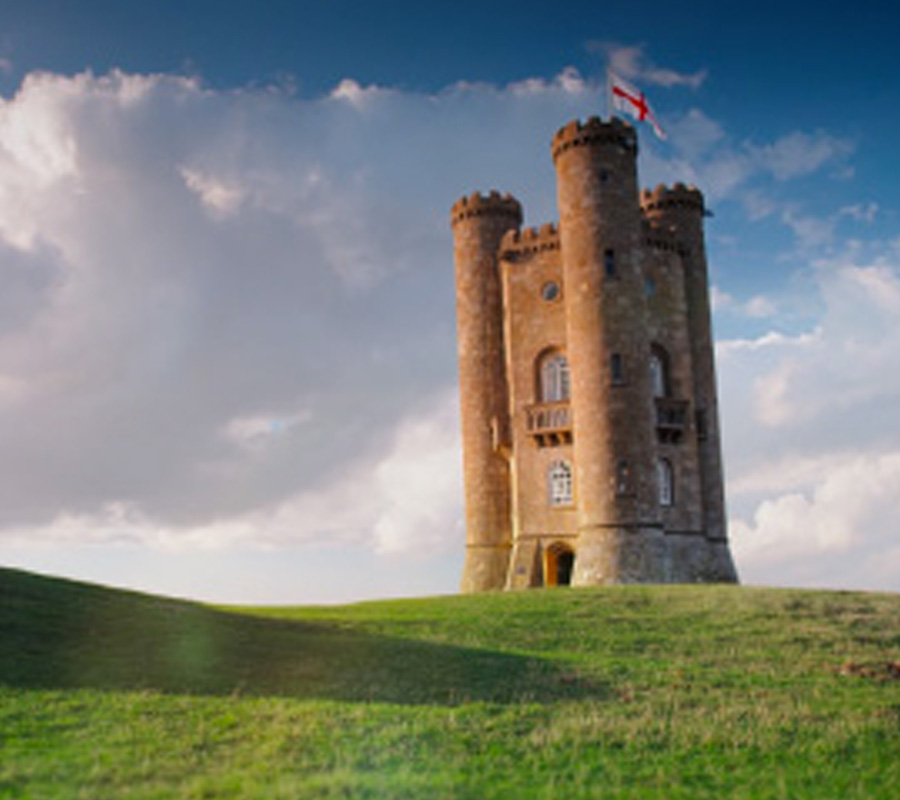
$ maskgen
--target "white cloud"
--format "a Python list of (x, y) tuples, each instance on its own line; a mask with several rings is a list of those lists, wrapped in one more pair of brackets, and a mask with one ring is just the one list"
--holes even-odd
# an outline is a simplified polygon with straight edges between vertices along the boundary
[(734, 303), (734, 297), (730, 294), (724, 291), (716, 285), (712, 285), (709, 290), (711, 307), (714, 313), (730, 308)]
[(774, 331), (755, 339), (721, 342), (718, 347), (732, 530), (739, 565), (746, 579), (754, 582), (898, 589), (900, 585), (885, 563), (900, 564), (896, 535), (900, 518), (896, 503), (900, 480), (900, 435), (896, 410), (900, 405), (900, 334), (895, 323), (900, 311), (900, 267), (889, 248), (866, 263), (855, 260), (855, 251), (816, 264), (812, 287), (824, 309), (815, 331), (792, 336)]
[(451, 391), (436, 395), (421, 409), (400, 422), (393, 432), (383, 453), (376, 458), (364, 457), (350, 463), (323, 485), (298, 493), (271, 511), (254, 515), (247, 525), (250, 537), (275, 544), (284, 544), (307, 538), (321, 538), (324, 532), (331, 539), (363, 542), (384, 553), (400, 552), (427, 553), (451, 549), (463, 541), (461, 459), (457, 392)]
[(684, 114), (673, 118), (668, 127), (669, 140), (682, 156), (691, 161), (700, 160), (728, 140), (725, 131), (719, 122), (711, 118), (698, 109), (692, 108)]
[(751, 221), (757, 221), (765, 218), (775, 213), (778, 209), (778, 203), (766, 193), (759, 190), (750, 189), (742, 193), (741, 201)]
[(748, 375), (753, 377), (754, 392), (745, 396), (755, 398), (756, 404), (751, 413), (756, 420), (772, 426), (832, 425), (839, 419), (848, 425), (854, 409), (865, 403), (886, 400), (900, 394), (900, 332), (896, 332), (894, 321), (900, 311), (900, 276), (897, 269), (882, 264), (866, 266), (842, 265), (840, 261), (819, 264), (815, 288), (826, 308), (819, 326), (814, 331), (790, 336), (773, 330), (755, 339), (720, 342), (716, 349), (725, 370), (736, 369), (745, 385)]
[(900, 524), (900, 508), (896, 501), (900, 493), (900, 451), (881, 455), (849, 457), (834, 465), (831, 471), (821, 476), (807, 492), (783, 493), (759, 503), (750, 522), (735, 521), (731, 528), (736, 558), (752, 580), (763, 581), (776, 570), (782, 581), (789, 583), (862, 588), (877, 586), (887, 589), (900, 589), (897, 568), (900, 564), (900, 546), (897, 535)]
[(591, 86), (574, 67), (569, 67), (564, 70), (551, 81), (541, 78), (531, 78), (510, 84), (507, 90), (516, 95), (538, 95), (555, 92), (561, 90), (568, 94), (575, 95), (591, 90)]
[(772, 427), (783, 426), (795, 418), (799, 410), (796, 406), (792, 405), (789, 395), (792, 380), (795, 380), (796, 366), (793, 362), (787, 361), (781, 363), (777, 368), (758, 378), (753, 383), (753, 392), (756, 402), (756, 420), (764, 425)]
[[(75, 513), (63, 510), (45, 525), (12, 527), (3, 537), (14, 544), (135, 544), (175, 551), (189, 549), (219, 549), (236, 546), (279, 547), (322, 541), (363, 544), (383, 553), (406, 552), (425, 554), (449, 550), (463, 540), (458, 401), (455, 391), (437, 396), (419, 412), (400, 422), (389, 438), (385, 451), (379, 456), (364, 455), (347, 461), (340, 471), (273, 504), (227, 518), (213, 516), (203, 523), (179, 527), (154, 516), (135, 500), (111, 500), (95, 511)], [(252, 450), (265, 444), (265, 440), (284, 435), (289, 427), (310, 421), (302, 413), (292, 420), (258, 417), (232, 420), (224, 431), (227, 437)]]
[(398, 431), (392, 448), (374, 471), (376, 493), (381, 499), (381, 508), (372, 529), (378, 549), (382, 551), (426, 551), (455, 544), (463, 537), (461, 500), (462, 494), (458, 400), (455, 391), (440, 399), (428, 415), (405, 421)]
[[(17, 465), (0, 487), (3, 536), (55, 537), (57, 529), (162, 542), (236, 541), (246, 536), (309, 541), (344, 535), (388, 551), (420, 546), (449, 530), (456, 530), (447, 487), (459, 477), (442, 434), (417, 420), (424, 399), (455, 384), (454, 292), (449, 207), (460, 195), (498, 185), (527, 195), (528, 180), (541, 187), (530, 213), (553, 218), (552, 165), (535, 163), (555, 125), (595, 106), (602, 90), (568, 69), (554, 79), (508, 87), (459, 85), (430, 96), (344, 82), (329, 96), (307, 100), (276, 91), (217, 92), (180, 76), (31, 75), (0, 109), (0, 236), (0, 411), (4, 430), (0, 458)], [(409, 498), (397, 488), (405, 482), (416, 487)], [(408, 466), (416, 452), (421, 469)]]
[(593, 41), (588, 43), (588, 49), (605, 55), (612, 70), (623, 77), (640, 81), (653, 85), (665, 87), (683, 86), (693, 89), (697, 89), (706, 81), (707, 73), (704, 69), (694, 73), (684, 73), (654, 65), (647, 55), (643, 46), (625, 46), (613, 42)]
[[(75, 175), (77, 170), (77, 148), (71, 123), (66, 114), (65, 103), (56, 102), (67, 98), (48, 97), (41, 88), (54, 79), (48, 75), (36, 75), (27, 77), (18, 97), (7, 101), (0, 101), (0, 144), (4, 157), (4, 171), (18, 170), (28, 176), (40, 187), (46, 187), (56, 181)], [(26, 95), (34, 99), (24, 104), (18, 100)]]
[(756, 206), (756, 215), (761, 216), (770, 211), (759, 212), (772, 201), (757, 190), (745, 187), (749, 181), (762, 175), (768, 175), (779, 181), (786, 181), (815, 173), (827, 166), (835, 167), (854, 152), (853, 142), (835, 137), (821, 131), (811, 134), (800, 131), (789, 133), (771, 143), (762, 145), (751, 142), (735, 144), (725, 134), (720, 125), (697, 109), (693, 109), (668, 124), (671, 141), (678, 154), (672, 163), (683, 169), (688, 166), (694, 170), (697, 179), (713, 196), (722, 197), (731, 196), (739, 187), (744, 191), (751, 208)]
[(807, 346), (821, 336), (821, 331), (802, 333), (796, 336), (789, 336), (777, 331), (770, 331), (754, 339), (735, 339), (716, 342), (716, 354), (723, 359), (727, 359), (731, 354), (742, 351), (761, 351), (782, 346), (793, 348)]
[(771, 317), (777, 313), (776, 303), (770, 298), (764, 295), (757, 294), (744, 301), (739, 301), (731, 294), (722, 290), (717, 286), (713, 285), (710, 289), (710, 299), (712, 310), (718, 313), (723, 313), (759, 319)]
[(180, 172), (188, 188), (196, 194), (204, 205), (216, 216), (229, 216), (238, 210), (244, 195), (240, 187), (192, 169), (182, 168)]
[(860, 203), (849, 206), (843, 207), (837, 211), (839, 216), (846, 216), (858, 222), (871, 223), (875, 221), (879, 211), (879, 204), (872, 202), (864, 203)]
[(774, 316), (777, 311), (776, 305), (770, 298), (763, 295), (754, 295), (745, 303), (744, 310), (747, 316), (754, 318), (766, 318)]
[(838, 163), (853, 152), (854, 146), (852, 142), (834, 137), (821, 131), (812, 134), (796, 131), (786, 135), (770, 144), (761, 146), (748, 145), (749, 152), (759, 166), (769, 172), (778, 180), (786, 180), (815, 172), (826, 165)]
[(793, 232), (797, 242), (797, 246), (803, 250), (813, 250), (825, 247), (834, 241), (835, 231), (835, 221), (834, 217), (823, 218), (801, 213), (795, 208), (788, 207), (781, 212), (781, 219)]
[(363, 111), (377, 100), (379, 96), (389, 91), (375, 85), (364, 87), (355, 80), (347, 78), (342, 80), (332, 91), (330, 96), (334, 99), (346, 102), (359, 111)]
[(768, 459), (755, 461), (754, 465), (729, 481), (729, 486), (732, 493), (738, 495), (776, 495), (795, 492), (804, 492), (827, 479), (829, 475), (840, 469), (849, 460), (856, 461), (862, 457), (860, 453), (853, 450), (815, 455), (807, 455), (791, 450), (788, 442), (778, 455)]

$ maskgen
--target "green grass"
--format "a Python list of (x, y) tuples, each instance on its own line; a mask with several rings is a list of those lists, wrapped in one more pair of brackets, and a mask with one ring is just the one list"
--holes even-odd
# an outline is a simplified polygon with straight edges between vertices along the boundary
[(0, 570), (0, 797), (5, 798), (468, 798), (666, 798), (891, 798), (900, 797), (900, 595), (681, 586), (546, 591), (369, 603), (343, 607), (220, 609)]

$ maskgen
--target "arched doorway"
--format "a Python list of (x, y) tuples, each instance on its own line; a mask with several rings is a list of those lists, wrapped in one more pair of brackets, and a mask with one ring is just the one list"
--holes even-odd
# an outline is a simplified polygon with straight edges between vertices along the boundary
[(555, 543), (548, 548), (545, 553), (545, 569), (544, 573), (546, 586), (566, 586), (571, 585), (575, 555), (571, 548), (563, 544)]

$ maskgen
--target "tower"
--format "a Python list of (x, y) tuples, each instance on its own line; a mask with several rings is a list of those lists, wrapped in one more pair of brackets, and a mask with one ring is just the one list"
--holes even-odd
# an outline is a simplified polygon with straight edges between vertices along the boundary
[(719, 582), (737, 582), (737, 575), (727, 543), (723, 473), (708, 278), (703, 221), (706, 214), (702, 193), (695, 188), (677, 184), (670, 189), (660, 185), (652, 192), (644, 191), (641, 196), (642, 211), (651, 229), (672, 235), (682, 260), (687, 310), (687, 324), (693, 377), (694, 421), (697, 442), (703, 515), (702, 525), (707, 541), (707, 557), (700, 567), (702, 579)]
[(560, 225), (521, 230), (522, 208), (510, 195), (471, 195), (453, 205), (467, 538), (463, 591), (564, 584), (587, 585), (642, 582), (737, 581), (727, 545), (703, 225), (704, 210), (701, 192), (681, 185), (638, 194), (635, 129), (622, 121), (592, 119), (563, 126), (552, 139), (552, 155), (556, 171)]
[(505, 581), (511, 544), (511, 532), (508, 461), (500, 445), (509, 423), (502, 328), (502, 300), (498, 267), (498, 247), (503, 236), (509, 229), (518, 229), (522, 218), (521, 206), (514, 198), (494, 192), (487, 196), (477, 194), (461, 199), (452, 208), (457, 296), (457, 318), (467, 542), (462, 591), (472, 592), (501, 587)]
[(554, 136), (552, 151), (556, 169), (566, 317), (567, 350), (570, 369), (578, 523), (577, 556), (572, 583), (579, 584), (665, 580), (665, 554), (656, 485), (650, 379), (645, 365), (650, 348), (646, 317), (636, 167), (637, 139), (633, 128), (617, 120), (605, 125), (595, 118), (583, 125), (573, 121)]

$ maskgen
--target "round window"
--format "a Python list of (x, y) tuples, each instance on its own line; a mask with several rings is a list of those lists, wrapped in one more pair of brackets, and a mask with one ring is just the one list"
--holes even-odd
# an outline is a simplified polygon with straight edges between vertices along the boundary
[(546, 301), (555, 301), (560, 295), (560, 287), (556, 282), (551, 281), (544, 284), (541, 290), (541, 296)]

